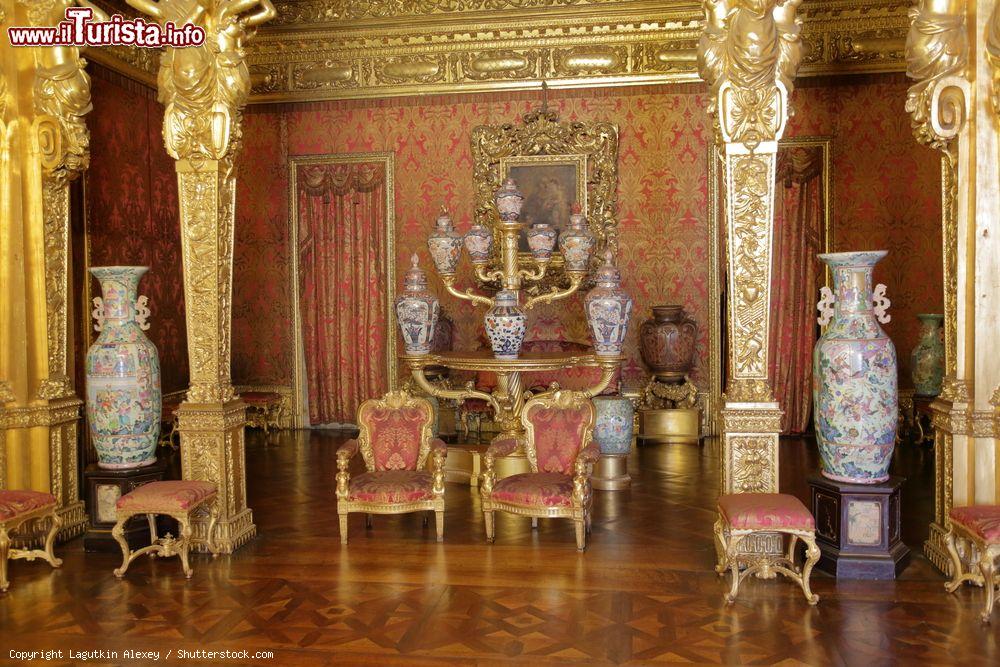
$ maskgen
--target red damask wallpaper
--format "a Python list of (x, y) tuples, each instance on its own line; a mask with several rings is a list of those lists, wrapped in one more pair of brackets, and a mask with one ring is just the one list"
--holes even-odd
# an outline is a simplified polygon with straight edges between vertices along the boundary
[[(163, 393), (187, 389), (189, 379), (186, 341), (177, 189), (173, 161), (165, 152), (161, 132), (163, 108), (155, 99), (155, 92), (98, 66), (91, 65), (93, 110), (86, 119), (91, 133), (91, 164), (86, 176), (86, 205), (89, 266), (112, 265), (142, 265), (151, 267), (140, 283), (139, 292), (148, 296), (151, 311), (149, 336), (159, 351)], [(92, 296), (100, 296), (100, 284), (90, 277)]]
[[(234, 312), (234, 381), (291, 385), (293, 352), (289, 284), (287, 161), (289, 155), (391, 151), (395, 152), (397, 267), (415, 250), (430, 267), (424, 243), (442, 202), (448, 206), (461, 232), (468, 228), (474, 199), (470, 140), (471, 128), (484, 123), (514, 122), (539, 103), (536, 94), (508, 93), (252, 107), (245, 114), (245, 149), (239, 165)], [(646, 377), (638, 352), (637, 327), (657, 303), (681, 303), (702, 327), (695, 381), (707, 389), (708, 274), (707, 149), (711, 134), (701, 85), (675, 85), (643, 88), (551, 92), (550, 101), (564, 119), (605, 120), (618, 124), (620, 135), (618, 214), (621, 231), (620, 261), (625, 287), (636, 298), (635, 319), (626, 346), (626, 384), (640, 385)], [(788, 135), (831, 135), (835, 189), (833, 244), (836, 250), (887, 247), (891, 254), (876, 275), (888, 285), (895, 315), (888, 329), (899, 349), (905, 378), (908, 374), (908, 354), (916, 342), (916, 312), (941, 310), (938, 157), (912, 140), (903, 106), (907, 82), (901, 74), (868, 79), (804, 81), (793, 95), (797, 111)], [(456, 322), (456, 347), (475, 347), (481, 335), (481, 311), (446, 296), (441, 303)], [(578, 299), (543, 309), (559, 315), (573, 336), (586, 340), (587, 334)], [(432, 288), (443, 294), (440, 283), (432, 277)]]

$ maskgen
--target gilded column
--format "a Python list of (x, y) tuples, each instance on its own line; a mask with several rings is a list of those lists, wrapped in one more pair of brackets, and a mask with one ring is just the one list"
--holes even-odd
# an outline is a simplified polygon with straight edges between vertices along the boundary
[(723, 492), (778, 492), (778, 445), (781, 411), (772, 395), (768, 374), (768, 349), (776, 154), (789, 114), (789, 97), (801, 56), (800, 19), (795, 15), (801, 0), (704, 0), (706, 24), (699, 43), (699, 72), (710, 86), (709, 113), (713, 115), (724, 171), (728, 264), (728, 383), (721, 413), (723, 458)]
[[(0, 370), (6, 407), (0, 418), (5, 462), (0, 482), (11, 488), (31, 488), (49, 491), (58, 499), (64, 527), (60, 535), (64, 538), (83, 532), (85, 522), (83, 503), (79, 500), (77, 440), (82, 402), (75, 394), (71, 379), (70, 284), (70, 184), (89, 164), (89, 137), (84, 118), (90, 110), (90, 82), (76, 46), (16, 48), (5, 45), (3, 60), (5, 82), (2, 216), (4, 225), (2, 250), (4, 302), (0, 316), (0, 345), (3, 349)], [(4, 27), (15, 25), (52, 26), (64, 18), (65, 8), (79, 4), (74, 0), (45, 0), (22, 2), (4, 1)]]
[[(204, 45), (164, 49), (158, 76), (159, 99), (165, 106), (163, 134), (167, 152), (176, 160), (181, 226), (186, 320), (191, 383), (186, 400), (178, 410), (183, 478), (210, 480), (218, 485), (221, 505), (215, 541), (223, 552), (232, 552), (254, 536), (256, 530), (246, 498), (244, 429), (245, 405), (237, 399), (230, 378), (230, 352), (235, 189), (234, 161), (241, 142), (241, 115), (249, 94), (250, 80), (243, 45), (260, 24), (274, 17), (274, 9), (267, 0), (128, 0), (130, 5), (163, 24), (195, 23), (206, 31)], [(206, 548), (207, 515), (194, 524), (194, 539), (199, 548)]]
[(907, 43), (908, 75), (917, 81), (908, 92), (906, 107), (911, 116), (915, 136), (920, 143), (942, 151), (942, 228), (945, 292), (946, 373), (942, 393), (933, 404), (936, 445), (936, 511), (924, 553), (944, 572), (951, 567), (942, 539), (947, 526), (947, 513), (953, 505), (1000, 503), (1000, 462), (998, 456), (1000, 361), (995, 349), (995, 333), (1000, 322), (1000, 237), (1000, 182), (998, 178), (998, 140), (994, 94), (997, 8), (997, 1), (923, 0), (911, 12), (912, 21)]

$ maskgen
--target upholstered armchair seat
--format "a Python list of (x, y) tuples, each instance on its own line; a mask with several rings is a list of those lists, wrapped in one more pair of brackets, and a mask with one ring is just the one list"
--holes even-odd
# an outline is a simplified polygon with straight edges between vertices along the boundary
[(401, 470), (397, 471), (382, 471), (366, 472), (349, 480), (349, 500), (383, 504), (403, 504), (432, 499), (434, 495), (433, 490), (433, 477), (429, 472), (421, 471)]
[(590, 478), (592, 465), (600, 456), (599, 448), (592, 441), (595, 413), (593, 404), (584, 392), (558, 391), (529, 399), (521, 412), (526, 434), (524, 449), (531, 471), (496, 480), (495, 458), (512, 455), (519, 448), (516, 440), (501, 440), (490, 445), (484, 458), (485, 471), (480, 489), (484, 512), (487, 540), (492, 542), (495, 536), (494, 514), (497, 510), (532, 518), (533, 527), (538, 518), (568, 518), (574, 521), (578, 548), (582, 552), (586, 546), (586, 533), (590, 531), (592, 498)]
[[(348, 534), (348, 515), (352, 512), (367, 512), (367, 525), (371, 526), (371, 515), (432, 511), (435, 515), (438, 542), (443, 539), (444, 496), (444, 465), (447, 447), (443, 441), (432, 437), (433, 408), (427, 400), (413, 396), (404, 391), (390, 392), (380, 399), (365, 401), (358, 410), (359, 437), (340, 446), (337, 451), (337, 494), (341, 542), (346, 545)], [(350, 460), (359, 453), (363, 456), (367, 471), (352, 477), (348, 470)]]
[[(944, 586), (948, 592), (954, 592), (964, 583), (970, 583), (984, 588), (985, 598), (981, 619), (983, 623), (989, 623), (996, 598), (998, 564), (1000, 557), (1000, 505), (978, 505), (952, 508), (949, 513), (949, 529), (945, 536), (945, 543), (952, 562), (952, 579)], [(959, 542), (963, 543), (968, 562), (961, 557), (958, 546)]]

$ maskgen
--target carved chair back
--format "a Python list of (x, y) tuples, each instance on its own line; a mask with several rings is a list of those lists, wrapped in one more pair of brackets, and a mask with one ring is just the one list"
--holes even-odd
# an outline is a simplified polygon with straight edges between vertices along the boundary
[(593, 403), (587, 395), (581, 392), (562, 390), (552, 394), (540, 396), (529, 400), (522, 409), (522, 422), (526, 431), (525, 451), (532, 472), (556, 472), (572, 476), (577, 455), (592, 441), (596, 412)]
[(370, 399), (361, 404), (358, 412), (359, 446), (368, 471), (405, 470), (416, 470), (424, 467), (428, 454), (432, 437), (433, 406), (426, 400), (403, 391), (393, 391), (378, 399)]

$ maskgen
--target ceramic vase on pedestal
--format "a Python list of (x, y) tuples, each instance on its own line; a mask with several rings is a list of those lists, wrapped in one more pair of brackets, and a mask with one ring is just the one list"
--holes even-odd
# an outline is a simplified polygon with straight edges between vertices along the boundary
[(549, 225), (545, 223), (539, 223), (534, 225), (527, 231), (526, 235), (529, 248), (533, 256), (537, 260), (547, 260), (551, 259), (554, 248), (556, 244), (558, 232)]
[(519, 308), (517, 293), (509, 290), (501, 290), (494, 296), (494, 305), (485, 315), (484, 324), (494, 355), (498, 359), (512, 360), (518, 358), (526, 332), (526, 317), (523, 311)]
[(427, 290), (427, 276), (419, 267), (419, 258), (415, 252), (411, 259), (411, 266), (404, 278), (404, 292), (396, 299), (395, 308), (398, 324), (404, 343), (406, 353), (413, 355), (425, 355), (431, 352), (433, 337), (440, 311), (439, 299)]
[(585, 271), (589, 269), (590, 258), (595, 241), (587, 226), (586, 220), (578, 203), (573, 203), (569, 226), (559, 236), (559, 246), (564, 258), (566, 271)]
[(930, 397), (937, 396), (941, 392), (944, 370), (944, 346), (942, 337), (943, 314), (918, 314), (917, 317), (921, 323), (920, 340), (911, 353), (911, 377), (916, 395)]
[(442, 210), (441, 215), (437, 218), (435, 231), (428, 237), (428, 248), (431, 256), (439, 273), (445, 275), (450, 275), (454, 274), (460, 259), (463, 242), (463, 237), (454, 229), (451, 218), (446, 210)]
[(666, 380), (683, 380), (693, 367), (695, 348), (699, 331), (696, 322), (687, 316), (682, 305), (662, 305), (652, 307), (653, 316), (642, 323), (640, 330), (640, 350), (643, 361), (657, 377)]
[(100, 468), (125, 470), (154, 464), (161, 419), (161, 393), (159, 360), (156, 348), (143, 332), (148, 311), (137, 299), (137, 283), (149, 267), (113, 266), (91, 268), (90, 272), (100, 281), (103, 297), (95, 310), (100, 334), (88, 351), (86, 361), (87, 416), (92, 440), (98, 455)]
[(886, 255), (885, 251), (864, 252), (822, 254), (818, 256), (833, 270), (834, 292), (825, 287), (819, 308), (821, 312), (820, 324), (828, 327), (815, 345), (813, 367), (814, 417), (824, 476), (837, 481), (859, 484), (875, 484), (886, 480), (896, 437), (898, 403), (896, 351), (892, 342), (878, 324), (890, 321), (885, 312), (889, 304), (882, 284), (873, 291), (872, 274), (874, 265)]
[(630, 478), (627, 472), (627, 459), (632, 447), (635, 409), (632, 401), (621, 396), (609, 395), (595, 397), (593, 401), (596, 413), (596, 418), (593, 438), (601, 452), (601, 458), (595, 468), (592, 480), (594, 488), (605, 490), (619, 490), (629, 487)]
[(611, 251), (605, 251), (605, 262), (595, 275), (596, 286), (586, 296), (584, 302), (585, 313), (589, 324), (595, 351), (598, 356), (621, 356), (634, 301), (620, 286), (621, 280), (619, 271), (612, 261)]

